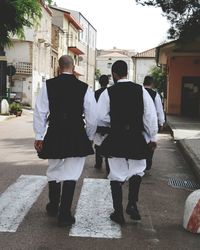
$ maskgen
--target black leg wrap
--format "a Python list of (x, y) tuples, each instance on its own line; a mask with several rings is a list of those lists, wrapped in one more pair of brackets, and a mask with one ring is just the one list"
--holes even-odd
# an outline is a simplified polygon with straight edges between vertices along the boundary
[(149, 150), (148, 155), (146, 161), (147, 167), (146, 165), (146, 170), (150, 170), (152, 165), (153, 156), (154, 152), (153, 150)]
[(113, 202), (114, 214), (113, 212), (110, 216), (110, 219), (121, 225), (123, 225), (125, 222), (123, 214), (122, 196), (122, 183), (117, 181), (111, 181), (110, 183), (111, 187), (111, 191)]
[(60, 201), (61, 184), (62, 183), (58, 183), (55, 181), (50, 181), (48, 182), (49, 188), (49, 202), (46, 207), (47, 214), (52, 217), (55, 217), (57, 215), (58, 211), (58, 209)]
[(137, 206), (136, 202), (137, 204), (138, 199), (140, 186), (142, 178), (136, 174), (129, 179), (129, 189), (128, 200), (128, 204), (126, 209), (126, 213), (130, 215), (131, 219), (136, 220), (140, 220), (141, 218), (141, 217), (138, 210)]
[(108, 175), (110, 173), (109, 162), (108, 163), (108, 158), (105, 158), (106, 171)]
[(129, 190), (128, 199), (130, 203), (136, 203), (138, 201), (139, 193), (140, 185), (142, 180), (141, 176), (137, 175), (132, 176), (129, 180)]
[(71, 215), (71, 208), (74, 194), (76, 183), (75, 181), (64, 181), (63, 184), (62, 191), (61, 200), (58, 217), (58, 222), (59, 226), (69, 226), (75, 223), (75, 219), (74, 216)]
[(99, 146), (95, 145), (95, 168), (100, 169), (102, 167), (102, 163), (103, 159), (99, 152)]

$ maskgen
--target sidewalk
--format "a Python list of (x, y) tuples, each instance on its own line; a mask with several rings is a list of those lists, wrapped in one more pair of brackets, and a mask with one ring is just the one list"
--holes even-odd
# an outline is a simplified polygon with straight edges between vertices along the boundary
[(15, 115), (0, 115), (0, 122), (10, 119), (16, 117)]
[(167, 119), (167, 123), (169, 126), (171, 130), (172, 135), (178, 146), (193, 169), (199, 181), (200, 181), (200, 118), (199, 120), (195, 119), (183, 118), (184, 117), (170, 116), (168, 114)]

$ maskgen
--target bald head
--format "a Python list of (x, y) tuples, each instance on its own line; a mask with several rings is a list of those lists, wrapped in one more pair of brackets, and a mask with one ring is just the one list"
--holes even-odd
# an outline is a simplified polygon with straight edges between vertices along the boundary
[(60, 57), (59, 61), (59, 65), (60, 69), (62, 72), (65, 71), (73, 72), (74, 66), (74, 62), (71, 56), (67, 55), (64, 55)]

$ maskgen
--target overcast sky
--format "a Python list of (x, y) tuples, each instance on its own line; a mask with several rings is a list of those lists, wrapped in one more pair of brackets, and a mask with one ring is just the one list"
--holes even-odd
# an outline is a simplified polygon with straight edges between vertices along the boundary
[(167, 32), (169, 25), (159, 8), (136, 5), (135, 0), (64, 0), (56, 0), (57, 6), (75, 10), (76, 10), (82, 13), (95, 28), (97, 31), (97, 49), (112, 49), (114, 46), (121, 49), (131, 49), (139, 52), (153, 48), (166, 40), (167, 36)]

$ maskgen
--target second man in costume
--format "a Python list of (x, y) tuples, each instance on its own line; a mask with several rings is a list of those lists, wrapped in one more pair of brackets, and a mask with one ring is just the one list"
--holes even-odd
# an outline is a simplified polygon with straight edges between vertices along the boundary
[(104, 91), (101, 95), (98, 102), (98, 125), (108, 127), (110, 127), (110, 132), (101, 145), (100, 151), (102, 155), (108, 157), (110, 172), (108, 176), (110, 180), (111, 191), (112, 195), (114, 212), (110, 215), (110, 219), (120, 224), (124, 224), (125, 222), (123, 213), (122, 194), (122, 186), (125, 181), (129, 181), (128, 203), (126, 209), (126, 213), (134, 220), (140, 220), (141, 218), (137, 205), (141, 181), (146, 167), (146, 158), (148, 151), (148, 147), (156, 147), (157, 121), (157, 116), (153, 102), (147, 91), (141, 86), (132, 82), (127, 79), (128, 71), (126, 62), (119, 60), (112, 65), (112, 73), (115, 84)]

